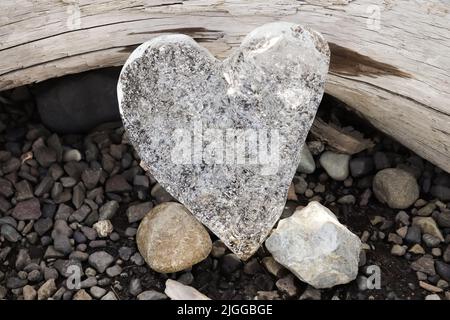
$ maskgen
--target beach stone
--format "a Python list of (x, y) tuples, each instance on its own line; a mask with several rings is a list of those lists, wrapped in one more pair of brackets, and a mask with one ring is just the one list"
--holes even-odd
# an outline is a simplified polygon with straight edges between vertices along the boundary
[(12, 216), (17, 220), (34, 220), (38, 219), (41, 215), (40, 203), (38, 199), (36, 198), (32, 198), (18, 203), (13, 210)]
[(361, 242), (359, 238), (348, 230), (344, 225), (340, 224), (335, 215), (328, 209), (316, 201), (312, 201), (304, 208), (295, 212), (291, 217), (281, 220), (276, 228), (265, 242), (267, 248), (272, 254), (276, 261), (290, 270), (301, 280), (319, 289), (332, 287), (339, 284), (349, 283), (357, 277), (359, 257), (361, 248)]
[(194, 288), (183, 284), (179, 282), (174, 280), (168, 279), (166, 282), (166, 287), (164, 293), (172, 300), (211, 300), (207, 296), (203, 294)]
[(391, 208), (396, 209), (405, 209), (411, 206), (419, 197), (419, 187), (416, 180), (413, 175), (403, 170), (394, 168), (388, 168), (380, 171), (376, 174), (373, 180), (373, 190), (376, 197), (380, 202), (385, 203)]
[(139, 251), (147, 263), (153, 270), (163, 273), (169, 273), (181, 271), (205, 259), (211, 251), (212, 245), (211, 240), (207, 231), (190, 213), (183, 205), (177, 203), (169, 202), (158, 205), (149, 212), (140, 223), (136, 238), (137, 244)]
[(314, 172), (316, 167), (314, 159), (307, 145), (305, 144), (302, 149), (301, 151), (300, 160), (299, 164), (297, 168), (297, 172), (306, 173), (306, 174), (310, 174)]
[(348, 177), (349, 173), (349, 165), (350, 157), (349, 155), (336, 153), (329, 151), (323, 152), (319, 160), (321, 165), (330, 177), (334, 180), (340, 181), (344, 181)]
[[(219, 61), (192, 39), (184, 35), (163, 35), (143, 44), (132, 53), (123, 67), (118, 85), (118, 96), (121, 115), (130, 140), (147, 168), (162, 187), (185, 206), (197, 218), (224, 241), (227, 246), (242, 259), (248, 259), (260, 246), (282, 213), (288, 189), (300, 160), (301, 151), (323, 93), (329, 61), (329, 49), (322, 36), (306, 27), (284, 22), (276, 22), (257, 28), (244, 39), (240, 47), (227, 60)], [(250, 139), (257, 139), (264, 145), (269, 144), (271, 152), (258, 152), (252, 148), (247, 152), (236, 152)], [(190, 144), (195, 135), (194, 149)], [(223, 147), (225, 135), (228, 143)]]

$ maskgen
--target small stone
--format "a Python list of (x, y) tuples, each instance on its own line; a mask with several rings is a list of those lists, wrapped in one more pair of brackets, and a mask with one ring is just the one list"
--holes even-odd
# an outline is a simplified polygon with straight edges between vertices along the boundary
[(154, 290), (148, 290), (139, 294), (137, 297), (138, 300), (164, 300), (168, 298), (164, 293), (161, 293)]
[(183, 270), (201, 261), (207, 257), (211, 250), (212, 244), (208, 233), (202, 225), (195, 219), (185, 207), (177, 203), (164, 203), (152, 209), (144, 218), (140, 223), (136, 239), (139, 250), (147, 263), (153, 270), (163, 273), (170, 273)]
[(430, 292), (437, 293), (443, 292), (443, 290), (442, 289), (432, 285), (423, 281), (419, 281), (419, 286), (424, 289)]
[(212, 245), (211, 255), (215, 258), (220, 258), (224, 256), (227, 250), (227, 248), (225, 244), (220, 240), (216, 240)]
[(50, 218), (41, 218), (35, 222), (33, 226), (35, 231), (37, 232), (39, 236), (41, 236), (51, 229), (53, 225), (53, 220)]
[(83, 288), (89, 288), (94, 286), (97, 285), (97, 279), (94, 277), (88, 277), (88, 278), (82, 281), (81, 280), (80, 287)]
[(132, 248), (128, 247), (121, 247), (119, 250), (119, 256), (122, 260), (127, 261), (129, 260), (134, 251)]
[(94, 189), (97, 185), (100, 179), (102, 173), (102, 169), (98, 169), (86, 168), (82, 173), (81, 178), (83, 182), (86, 189), (90, 190)]
[(105, 184), (105, 192), (117, 193), (130, 192), (132, 189), (131, 185), (130, 185), (122, 175), (114, 175), (107, 180)]
[(18, 203), (13, 210), (12, 216), (16, 219), (19, 220), (37, 220), (41, 215), (40, 203), (38, 199), (36, 198), (32, 198)]
[(147, 213), (151, 212), (150, 211), (153, 207), (153, 203), (151, 202), (144, 202), (146, 203), (142, 203), (135, 205), (131, 206), (127, 209), (126, 214), (128, 218), (128, 221), (130, 224), (136, 222), (141, 221)]
[(450, 228), (450, 212), (441, 212), (436, 215), (436, 221), (440, 227), (445, 228)]
[(445, 241), (444, 240), (443, 236), (436, 223), (432, 217), (416, 217), (414, 218), (413, 219), (413, 225), (417, 225), (421, 230), (422, 233), (426, 233), (431, 235), (437, 238), (441, 241)]
[(350, 282), (357, 277), (358, 266), (361, 243), (360, 239), (339, 222), (332, 212), (317, 202), (313, 201), (309, 203), (307, 207), (295, 212), (290, 218), (280, 220), (277, 227), (265, 243), (267, 248), (272, 254), (276, 261), (288, 268), (301, 280), (317, 288), (326, 288)]
[(37, 292), (36, 291), (32, 286), (28, 285), (27, 285), (23, 287), (23, 294), (24, 300), (28, 301), (31, 300), (35, 300), (37, 296)]
[(166, 287), (164, 292), (170, 299), (175, 300), (210, 300), (209, 298), (194, 288), (189, 286), (184, 285), (174, 280), (168, 279), (166, 282)]
[(438, 257), (440, 257), (442, 254), (442, 250), (439, 248), (432, 248), (431, 252), (433, 256)]
[(373, 171), (374, 167), (374, 165), (373, 161), (371, 157), (358, 157), (353, 159), (349, 162), (350, 170), (352, 177), (357, 178), (362, 177), (369, 174)]
[(111, 265), (114, 260), (114, 257), (104, 251), (97, 251), (90, 255), (88, 261), (90, 265), (96, 269), (99, 273), (103, 273), (109, 265)]
[(448, 245), (443, 254), (443, 260), (446, 262), (450, 262), (450, 245)]
[(111, 291), (108, 292), (108, 293), (101, 298), (101, 300), (117, 300), (117, 298), (115, 294)]
[(354, 195), (346, 195), (339, 198), (337, 202), (340, 204), (348, 204), (346, 205), (354, 204), (356, 203), (356, 199)]
[(113, 218), (119, 208), (119, 204), (117, 201), (113, 200), (106, 202), (99, 210), (99, 220), (109, 220)]
[[(19, 201), (27, 200), (33, 198), (33, 192), (31, 184), (27, 181), (23, 180), (15, 184), (16, 192), (16, 200)], [(0, 193), (2, 193), (1, 190)]]
[(113, 226), (110, 220), (101, 220), (94, 224), (93, 227), (97, 232), (98, 236), (102, 238), (108, 237), (113, 231)]
[(79, 150), (75, 149), (69, 149), (71, 150), (66, 150), (63, 155), (63, 161), (66, 162), (74, 161), (77, 162), (81, 160), (82, 158), (82, 156)]
[(142, 288), (140, 280), (137, 278), (132, 278), (129, 284), (129, 293), (134, 296), (136, 296), (142, 292)]
[(73, 300), (92, 300), (92, 298), (84, 289), (80, 289), (82, 290), (77, 291), (73, 297)]
[(396, 244), (392, 246), (391, 253), (391, 254), (395, 256), (403, 256), (406, 252), (406, 248), (403, 246)]
[(432, 257), (428, 256), (422, 256), (417, 260), (412, 263), (411, 264), (411, 268), (415, 271), (419, 271), (427, 274), (433, 277), (436, 273), (434, 265), (434, 261)]
[(299, 298), (299, 300), (321, 300), (321, 294), (320, 290), (313, 288), (315, 287), (309, 286), (308, 286)]
[(27, 286), (27, 281), (26, 279), (22, 279), (18, 277), (8, 277), (6, 281), (6, 287), (10, 289), (16, 289), (24, 287), (26, 284)]
[(320, 164), (331, 178), (338, 181), (344, 181), (348, 177), (349, 173), (349, 164), (350, 156), (345, 154), (340, 154), (329, 151), (325, 151), (321, 156), (319, 160)]
[(447, 281), (450, 281), (450, 265), (441, 261), (437, 260), (435, 262), (435, 269), (437, 274), (443, 279)]
[(279, 277), (283, 271), (284, 272), (286, 270), (282, 265), (275, 261), (276, 260), (272, 257), (265, 257), (262, 259), (262, 263), (264, 267), (265, 267), (267, 271), (276, 277)]
[(293, 275), (291, 274), (290, 274), (280, 279), (276, 282), (276, 286), (280, 292), (287, 295), (288, 297), (292, 297), (298, 294), (298, 289), (295, 283), (295, 279)]
[(57, 156), (56, 152), (52, 149), (45, 146), (42, 146), (33, 151), (34, 156), (39, 164), (43, 167), (47, 168), (48, 167), (53, 163), (57, 161)]
[(194, 277), (192, 273), (190, 272), (185, 272), (187, 273), (183, 273), (180, 277), (178, 277), (177, 281), (183, 284), (187, 285), (191, 285), (194, 281)]
[(305, 144), (302, 149), (301, 151), (299, 164), (297, 168), (297, 172), (309, 174), (312, 174), (315, 170), (315, 162), (313, 157), (307, 145)]
[(72, 196), (72, 202), (76, 209), (80, 209), (80, 208), (84, 202), (86, 191), (84, 186), (81, 182), (74, 186)]
[(436, 209), (436, 205), (433, 203), (428, 203), (428, 204), (421, 208), (417, 211), (417, 215), (422, 216), (430, 216), (435, 209)]
[(438, 296), (440, 295), (434, 294), (429, 294), (431, 295), (427, 295), (425, 298), (425, 300), (440, 300), (442, 299)]
[(49, 193), (53, 186), (54, 182), (51, 176), (45, 176), (37, 186), (35, 189), (34, 195), (37, 197), (40, 197), (44, 195), (45, 194)]
[(388, 237), (388, 241), (394, 243), (398, 245), (401, 245), (403, 242), (402, 237), (397, 234), (393, 233), (389, 233)]
[(236, 254), (230, 253), (222, 257), (220, 266), (221, 270), (224, 274), (229, 275), (236, 271), (237, 270), (242, 267), (242, 262)]
[(258, 291), (255, 300), (278, 300), (280, 299), (279, 295), (277, 291)]
[(151, 192), (151, 196), (155, 199), (157, 203), (161, 203), (170, 202), (174, 200), (174, 198), (158, 183), (152, 188)]
[(52, 296), (56, 291), (57, 290), (56, 286), (55, 281), (54, 279), (49, 279), (38, 289), (37, 294), (38, 300), (46, 300)]
[(413, 244), (411, 243), (420, 244), (421, 242), (421, 231), (420, 227), (416, 225), (413, 225), (408, 228), (407, 227), (407, 232), (404, 238), (404, 240), (408, 243)]
[(409, 250), (409, 252), (416, 254), (425, 254), (425, 250), (423, 248), (420, 244), (416, 244), (412, 246)]
[(8, 224), (2, 224), (0, 228), (0, 234), (5, 237), (5, 239), (9, 241), (9, 242), (13, 242), (13, 243), (18, 241), (22, 238), (15, 228)]
[(409, 215), (404, 211), (399, 211), (395, 218), (395, 221), (397, 221), (401, 223), (406, 226), (408, 226), (410, 224), (409, 219)]
[(93, 298), (94, 297), (95, 299), (99, 299), (101, 298), (105, 295), (107, 291), (106, 290), (102, 288), (97, 286), (94, 286), (90, 288), (89, 291)]
[(122, 273), (122, 269), (119, 265), (115, 265), (106, 269), (106, 274), (110, 277), (112, 278), (117, 276), (121, 274)]
[(400, 169), (390, 168), (379, 171), (375, 176), (373, 182), (373, 190), (375, 195), (380, 202), (385, 203), (390, 207), (396, 209), (404, 209), (410, 207), (419, 197), (419, 187), (414, 177), (407, 172)]
[(424, 234), (422, 237), (423, 242), (425, 243), (427, 247), (431, 248), (435, 248), (435, 247), (439, 246), (440, 242), (441, 242), (440, 239), (439, 239), (432, 235), (428, 234)]

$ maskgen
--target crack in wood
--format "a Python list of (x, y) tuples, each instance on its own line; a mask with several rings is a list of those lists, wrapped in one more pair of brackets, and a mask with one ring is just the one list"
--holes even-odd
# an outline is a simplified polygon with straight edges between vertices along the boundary
[(331, 42), (329, 42), (329, 47), (331, 52), (330, 63), (330, 71), (339, 74), (350, 76), (358, 76), (362, 75), (371, 77), (386, 76), (390, 75), (405, 78), (412, 78), (412, 75), (401, 70), (396, 67), (386, 63), (381, 62), (352, 50), (341, 46)]

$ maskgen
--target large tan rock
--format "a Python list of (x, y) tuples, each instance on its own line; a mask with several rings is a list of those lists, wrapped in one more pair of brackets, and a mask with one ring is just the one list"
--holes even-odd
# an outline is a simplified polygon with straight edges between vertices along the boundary
[(159, 205), (152, 209), (144, 218), (139, 226), (136, 239), (139, 251), (147, 263), (153, 270), (163, 273), (170, 273), (183, 270), (205, 259), (209, 254), (212, 247), (212, 243), (208, 233), (201, 223), (198, 222), (184, 206), (178, 203), (168, 202)]
[(419, 197), (419, 187), (415, 178), (409, 173), (403, 170), (395, 168), (389, 168), (379, 171), (375, 176), (373, 182), (373, 190), (376, 197), (380, 202), (385, 203), (391, 208), (396, 209), (405, 209), (411, 206)]

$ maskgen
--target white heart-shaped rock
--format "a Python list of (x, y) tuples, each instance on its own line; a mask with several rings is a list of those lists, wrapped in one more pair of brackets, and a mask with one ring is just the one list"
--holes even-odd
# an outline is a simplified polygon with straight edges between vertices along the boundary
[(265, 25), (254, 30), (243, 41), (240, 47), (226, 60), (220, 61), (186, 35), (166, 35), (155, 38), (143, 44), (133, 52), (122, 69), (118, 85), (118, 97), (122, 118), (130, 139), (149, 170), (164, 188), (188, 208), (198, 219), (223, 240), (226, 245), (243, 260), (249, 258), (265, 239), (283, 211), (288, 189), (298, 165), (303, 145), (322, 97), (329, 63), (329, 48), (321, 35), (307, 28), (289, 23), (279, 22)]

